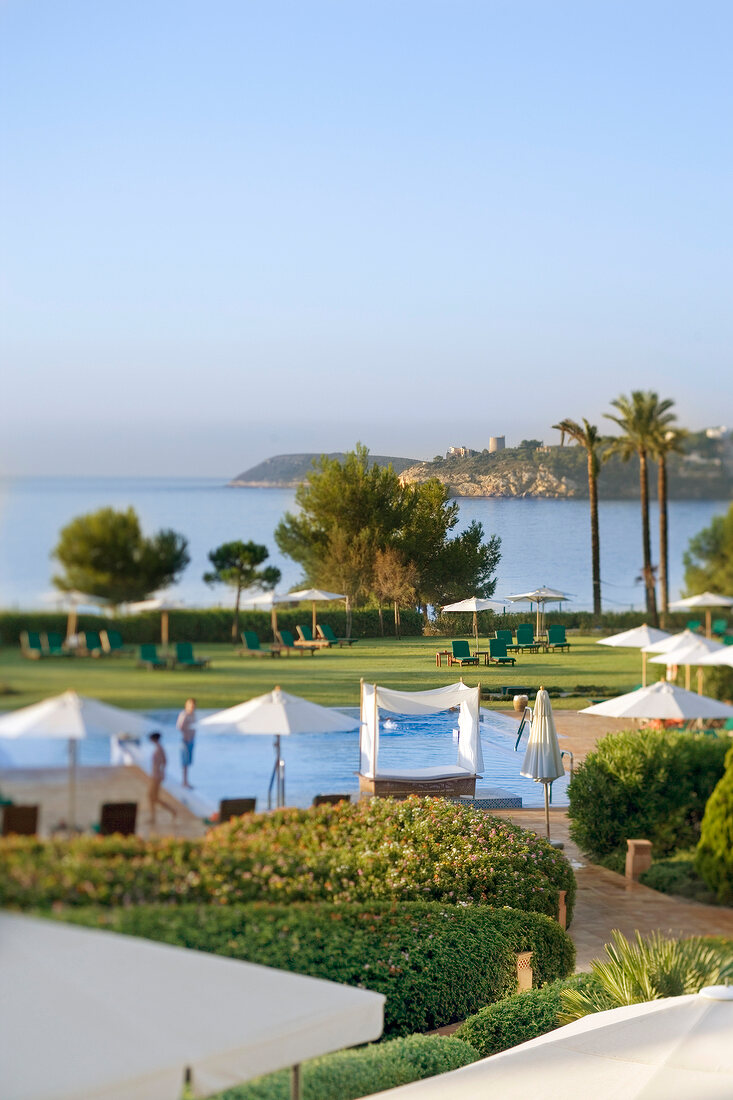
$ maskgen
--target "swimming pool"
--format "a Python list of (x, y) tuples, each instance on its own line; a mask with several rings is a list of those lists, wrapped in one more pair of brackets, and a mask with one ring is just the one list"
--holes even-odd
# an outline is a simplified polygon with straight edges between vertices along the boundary
[[(195, 754), (190, 777), (198, 793), (215, 809), (222, 797), (257, 796), (259, 809), (267, 806), (267, 791), (274, 760), (273, 737), (202, 732), (196, 737)], [(286, 764), (286, 797), (288, 805), (309, 806), (315, 794), (336, 792), (358, 795), (359, 731), (349, 733), (300, 735), (282, 739), (282, 754)], [(457, 750), (457, 715), (451, 712), (419, 717), (392, 715), (380, 721), (380, 768), (419, 767), (455, 763)], [(475, 790), (478, 799), (490, 788), (499, 788), (521, 798), (524, 807), (543, 806), (543, 786), (520, 776), (527, 736), (523, 735), (519, 752), (513, 752), (517, 729), (516, 720), (482, 708), (481, 735), (485, 767)], [(9, 755), (17, 765), (66, 765), (66, 742), (39, 739), (4, 743)], [(165, 710), (148, 713), (159, 722), (168, 759), (169, 778), (179, 781), (181, 770), (178, 750), (180, 736), (174, 727), (177, 711)], [(110, 762), (109, 742), (89, 740), (79, 743), (81, 765)], [(553, 783), (552, 796), (554, 806), (567, 805), (567, 776)], [(346, 714), (359, 713), (344, 707)], [(200, 718), (211, 712), (199, 711)]]

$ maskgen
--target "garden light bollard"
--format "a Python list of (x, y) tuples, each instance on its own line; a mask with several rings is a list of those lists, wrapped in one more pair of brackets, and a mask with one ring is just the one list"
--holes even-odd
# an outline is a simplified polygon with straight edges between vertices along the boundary
[(567, 917), (566, 896), (567, 892), (564, 890), (559, 890), (558, 895), (558, 915), (557, 919), (560, 926), (564, 931), (567, 926)]
[(626, 880), (637, 881), (641, 875), (651, 867), (652, 859), (652, 843), (645, 839), (628, 839), (625, 870)]
[(524, 992), (532, 989), (533, 983), (533, 973), (531, 965), (532, 956), (533, 952), (529, 951), (527, 952), (521, 952), (517, 954), (517, 982), (518, 980), (517, 992)]

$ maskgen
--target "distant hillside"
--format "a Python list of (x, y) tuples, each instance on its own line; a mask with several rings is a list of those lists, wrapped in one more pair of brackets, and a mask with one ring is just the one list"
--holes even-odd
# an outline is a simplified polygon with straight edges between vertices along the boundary
[[(296, 487), (304, 481), (312, 468), (313, 461), (321, 456), (316, 453), (276, 455), (237, 475), (228, 485), (235, 487)], [(419, 460), (407, 458), (369, 455), (370, 463), (383, 467), (391, 464), (396, 473), (400, 474), (407, 469), (417, 465)], [(342, 453), (331, 453), (326, 457), (341, 461), (346, 456)]]

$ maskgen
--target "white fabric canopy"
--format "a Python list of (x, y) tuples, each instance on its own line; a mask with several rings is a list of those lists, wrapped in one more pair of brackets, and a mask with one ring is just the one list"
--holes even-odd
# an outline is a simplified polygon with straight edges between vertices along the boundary
[(331, 592), (314, 588), (294, 591), (288, 594), (292, 597), (304, 601), (329, 601), (342, 600), (347, 598), (345, 594)]
[(733, 718), (733, 707), (714, 699), (694, 693), (662, 680), (652, 685), (602, 702), (583, 709), (581, 713), (613, 717), (673, 720), (689, 720), (699, 718)]
[(651, 658), (650, 663), (672, 665), (695, 665), (708, 656), (715, 653), (724, 651), (727, 647), (699, 635), (691, 634), (689, 639), (681, 640), (677, 646), (666, 649), (657, 656)]
[(685, 648), (689, 648), (694, 645), (706, 652), (714, 652), (721, 644), (692, 631), (687, 629), (674, 635), (670, 635), (659, 641), (651, 643), (643, 648), (646, 653), (663, 654)]
[(479, 730), (480, 688), (458, 683), (434, 689), (415, 692), (398, 691), (363, 682), (361, 705), (360, 773), (371, 778), (381, 774), (378, 770), (379, 736), (378, 709), (383, 709), (395, 713), (409, 715), (428, 715), (459, 706), (459, 722), (458, 765), (474, 775), (479, 773), (484, 767)]
[(60, 738), (66, 740), (79, 740), (89, 738), (108, 738), (121, 733), (143, 736), (159, 728), (160, 724), (133, 712), (105, 704), (93, 699), (81, 696), (73, 690), (0, 716), (0, 738)]
[(709, 654), (705, 658), (701, 658), (699, 662), (699, 666), (733, 666), (733, 646), (727, 645)]
[(504, 606), (498, 601), (474, 596), (442, 607), (443, 612), (471, 612), (475, 613), (492, 609), (498, 606)]
[(719, 594), (713, 593), (707, 591), (702, 593), (673, 602), (668, 605), (670, 609), (718, 608), (733, 607), (733, 598)]
[(592, 1014), (540, 1037), (463, 1068), (379, 1094), (386, 1100), (497, 1100), (566, 1100), (570, 1097), (598, 1100), (729, 1100), (733, 1095), (733, 990), (722, 986), (698, 994), (657, 1000)]
[(208, 716), (198, 723), (199, 730), (231, 730), (243, 734), (279, 736), (350, 731), (359, 728), (358, 720), (339, 711), (323, 707), (300, 697), (289, 694), (276, 687), (273, 691)]
[(600, 639), (595, 643), (615, 647), (623, 647), (644, 649), (655, 643), (663, 641), (672, 637), (669, 633), (649, 626), (643, 623), (641, 626), (627, 630), (604, 639)]
[(186, 1067), (190, 1067), (192, 1096), (205, 1097), (257, 1076), (336, 1050), (376, 1039), (381, 1034), (384, 996), (373, 992), (133, 937), (0, 913), (0, 967), (3, 977), (3, 995), (0, 999), (0, 1095), (7, 1100), (181, 1100)]

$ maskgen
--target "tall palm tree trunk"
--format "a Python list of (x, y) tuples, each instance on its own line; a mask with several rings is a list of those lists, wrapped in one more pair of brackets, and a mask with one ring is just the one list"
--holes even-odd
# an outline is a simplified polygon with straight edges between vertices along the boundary
[(642, 514), (643, 564), (643, 576), (646, 592), (646, 609), (652, 626), (658, 626), (658, 620), (654, 574), (652, 564), (650, 527), (648, 472), (646, 451), (642, 450), (639, 452), (640, 472), (640, 490)]
[(601, 613), (600, 547), (599, 530), (598, 499), (596, 469), (596, 458), (589, 449), (588, 454), (588, 476), (590, 507), (592, 568), (593, 610), (594, 616), (599, 617)]
[(660, 597), (661, 613), (661, 624), (664, 629), (666, 625), (666, 617), (668, 609), (668, 502), (666, 456), (662, 451), (658, 456), (658, 484), (660, 557), (659, 564)]

